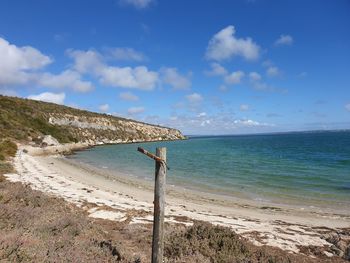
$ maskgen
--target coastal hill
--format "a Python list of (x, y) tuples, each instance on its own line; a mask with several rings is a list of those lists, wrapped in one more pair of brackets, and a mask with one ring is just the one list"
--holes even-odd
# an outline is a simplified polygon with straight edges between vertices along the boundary
[(20, 142), (30, 142), (34, 144), (41, 144), (46, 135), (50, 135), (60, 143), (78, 142), (93, 145), (112, 143), (147, 141), (170, 140), (185, 139), (179, 130), (148, 124), (132, 120), (105, 114), (100, 114), (56, 104), (26, 99), (4, 96), (0, 96), (0, 132), (2, 139), (5, 138), (13, 139)]

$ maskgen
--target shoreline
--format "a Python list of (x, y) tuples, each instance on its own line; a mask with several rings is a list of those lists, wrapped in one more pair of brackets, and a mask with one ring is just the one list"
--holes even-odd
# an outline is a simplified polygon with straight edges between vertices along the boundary
[[(152, 223), (153, 201), (153, 186), (151, 180), (148, 186), (133, 178), (119, 177), (108, 178), (100, 174), (107, 171), (96, 169), (89, 169), (84, 165), (80, 165), (76, 162), (53, 154), (57, 154), (57, 147), (50, 146), (45, 149), (38, 148), (34, 150), (27, 147), (20, 147), (14, 160), (14, 165), (18, 173), (5, 175), (11, 181), (17, 181), (31, 185), (35, 189), (57, 196), (62, 197), (66, 200), (86, 209), (91, 217), (102, 218), (133, 224), (147, 224)], [(350, 227), (350, 219), (349, 214), (345, 215), (288, 209), (264, 206), (237, 202), (209, 194), (204, 195), (195, 191), (175, 189), (177, 187), (167, 187), (166, 222), (190, 225), (196, 220), (206, 221), (218, 225), (230, 227), (235, 232), (247, 238), (257, 245), (267, 245), (281, 248), (298, 254), (300, 246), (310, 246), (329, 247), (333, 245), (326, 241), (323, 235), (326, 229), (330, 230)], [(22, 150), (27, 149), (27, 154)]]
[[(271, 200), (259, 199), (259, 200), (243, 197), (242, 193), (237, 193), (237, 195), (232, 195), (229, 193), (218, 193), (215, 188), (207, 188), (203, 190), (199, 187), (186, 185), (178, 183), (169, 184), (167, 181), (167, 194), (175, 197), (180, 195), (189, 194), (192, 198), (203, 199), (210, 203), (223, 203), (229, 206), (235, 205), (241, 207), (249, 207), (253, 209), (257, 209), (283, 211), (290, 211), (314, 214), (329, 214), (338, 215), (341, 217), (346, 217), (350, 219), (350, 212), (345, 212), (350, 210), (344, 209), (344, 206), (334, 208), (329, 206), (317, 206), (316, 203), (309, 203), (301, 205), (296, 202), (300, 200), (294, 200), (290, 203), (282, 202), (278, 203), (277, 200)], [(133, 185), (136, 184), (148, 189), (149, 191), (153, 191), (153, 186), (154, 182), (148, 177), (143, 177), (126, 174), (122, 172), (103, 167), (95, 167), (90, 164), (69, 157), (69, 155), (59, 160), (73, 166), (76, 166), (89, 172), (94, 173), (99, 176), (104, 177), (109, 180), (115, 180)], [(283, 201), (286, 201), (285, 196)]]
[[(173, 176), (170, 171), (167, 181), (167, 187), (177, 191), (188, 192), (193, 192), (201, 196), (208, 196), (215, 199), (223, 200), (241, 204), (248, 205), (258, 208), (263, 207), (266, 209), (274, 208), (277, 210), (281, 209), (285, 210), (306, 210), (315, 213), (321, 213), (336, 214), (342, 216), (350, 216), (350, 203), (342, 198), (335, 199), (319, 198), (313, 196), (292, 194), (285, 194), (281, 192), (266, 192), (262, 194), (236, 188), (228, 189), (219, 185), (207, 183), (199, 180), (189, 180)], [(121, 177), (126, 180), (130, 179), (136, 181), (140, 184), (148, 183), (153, 180), (153, 172), (149, 169), (146, 176), (145, 171), (141, 169), (128, 171), (128, 169), (110, 168), (110, 164), (106, 163), (103, 164), (86, 162), (74, 156), (75, 152), (68, 156), (66, 160), (92, 170), (97, 173), (106, 175), (110, 178)]]

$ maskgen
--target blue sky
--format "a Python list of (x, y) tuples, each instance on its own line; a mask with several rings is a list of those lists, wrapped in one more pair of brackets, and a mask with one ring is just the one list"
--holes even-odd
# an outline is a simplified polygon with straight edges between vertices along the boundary
[(265, 1), (261, 0), (213, 1), (119, 0), (58, 1), (36, 0), (31, 1), (3, 0), (0, 4), (0, 93), (54, 102), (66, 105), (178, 128), (186, 134), (230, 134), (350, 128), (350, 2), (346, 0), (326, 1)]

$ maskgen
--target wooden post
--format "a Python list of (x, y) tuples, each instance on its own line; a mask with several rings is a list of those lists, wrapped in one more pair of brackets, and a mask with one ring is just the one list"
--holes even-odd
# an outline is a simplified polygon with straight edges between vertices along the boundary
[(156, 149), (156, 156), (163, 160), (162, 162), (156, 161), (155, 164), (155, 183), (154, 206), (154, 216), (153, 229), (152, 252), (152, 263), (163, 263), (163, 258), (164, 240), (163, 242), (164, 234), (163, 230), (164, 226), (164, 221), (165, 199), (165, 195), (166, 173), (166, 148), (162, 147)]
[(154, 214), (153, 229), (152, 252), (152, 263), (163, 263), (164, 237), (164, 222), (165, 200), (166, 171), (169, 168), (166, 163), (166, 148), (162, 147), (156, 149), (156, 155), (153, 154), (138, 146), (138, 151), (155, 160), (155, 181), (154, 204)]

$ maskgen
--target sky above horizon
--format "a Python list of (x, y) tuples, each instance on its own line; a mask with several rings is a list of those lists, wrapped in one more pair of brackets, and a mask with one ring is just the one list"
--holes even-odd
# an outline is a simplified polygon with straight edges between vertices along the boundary
[(0, 94), (47, 101), (92, 111), (110, 114), (180, 129), (184, 134), (237, 134), (350, 128), (350, 0), (325, 1), (229, 0), (210, 1), (118, 0), (57, 1), (37, 0), (30, 1), (4, 0), (0, 2)]

